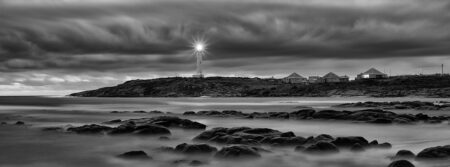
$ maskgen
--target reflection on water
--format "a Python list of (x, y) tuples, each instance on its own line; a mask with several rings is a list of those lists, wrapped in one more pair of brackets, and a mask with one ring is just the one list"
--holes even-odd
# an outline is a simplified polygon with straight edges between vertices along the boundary
[[(97, 167), (142, 166), (187, 166), (187, 164), (175, 165), (172, 161), (187, 158), (182, 155), (177, 155), (162, 153), (154, 149), (160, 146), (173, 146), (185, 142), (190, 143), (192, 138), (201, 132), (172, 129), (171, 141), (161, 141), (154, 137), (120, 136), (93, 136), (69, 134), (54, 132), (43, 132), (39, 128), (51, 126), (79, 125), (91, 123), (98, 123), (114, 119), (126, 119), (146, 117), (151, 115), (130, 113), (124, 114), (113, 114), (104, 111), (121, 110), (158, 110), (179, 113), (189, 110), (213, 109), (217, 110), (230, 109), (241, 110), (245, 112), (262, 111), (293, 111), (298, 106), (329, 107), (337, 103), (373, 100), (390, 100), (388, 99), (346, 98), (342, 99), (324, 98), (213, 98), (209, 99), (199, 98), (115, 98), (111, 99), (99, 98), (64, 98), (48, 103), (53, 105), (35, 105), (29, 102), (30, 98), (16, 103), (0, 101), (0, 121), (11, 123), (21, 119), (32, 126), (22, 126), (6, 125), (0, 126), (0, 166), (25, 167), (93, 166)], [(226, 167), (230, 166), (251, 167), (270, 167), (274, 166), (291, 167), (384, 167), (391, 161), (387, 156), (392, 156), (397, 150), (408, 149), (416, 153), (424, 148), (439, 145), (445, 145), (450, 143), (450, 129), (448, 124), (390, 125), (376, 125), (360, 123), (327, 121), (267, 120), (252, 120), (196, 117), (192, 116), (187, 118), (207, 124), (208, 128), (217, 127), (232, 127), (241, 126), (273, 128), (282, 131), (293, 131), (296, 135), (305, 137), (313, 135), (328, 134), (335, 136), (363, 136), (369, 140), (377, 139), (381, 142), (389, 142), (393, 144), (393, 148), (389, 150), (379, 150), (375, 149), (360, 153), (345, 151), (335, 155), (325, 156), (310, 156), (295, 152), (290, 148), (269, 148), (273, 153), (263, 153), (263, 158), (249, 162), (223, 161), (215, 160), (209, 157), (194, 157), (209, 163), (205, 166)], [(147, 162), (124, 161), (113, 156), (131, 150), (144, 150), (155, 159)], [(440, 166), (413, 162), (418, 166)], [(397, 100), (415, 100), (413, 99), (393, 99)], [(449, 165), (444, 161), (441, 166)], [(418, 112), (416, 111), (401, 111), (405, 112)]]

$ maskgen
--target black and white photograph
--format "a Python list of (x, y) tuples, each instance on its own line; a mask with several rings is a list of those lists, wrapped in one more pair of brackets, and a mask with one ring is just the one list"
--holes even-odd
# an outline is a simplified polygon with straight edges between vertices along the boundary
[(297, 167), (450, 167), (450, 0), (0, 0), (0, 167)]

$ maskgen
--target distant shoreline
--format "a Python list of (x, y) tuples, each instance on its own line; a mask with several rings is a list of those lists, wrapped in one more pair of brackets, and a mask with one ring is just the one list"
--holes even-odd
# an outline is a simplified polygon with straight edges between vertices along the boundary
[(439, 98), (450, 98), (450, 75), (418, 75), (416, 76), (398, 76), (381, 79), (373, 79), (357, 80), (348, 82), (328, 83), (302, 84), (285, 83), (280, 79), (270, 79), (250, 78), (228, 77), (188, 78), (177, 77), (169, 78), (161, 78), (145, 80), (132, 80), (116, 86), (102, 88), (70, 94), (69, 96), (86, 97), (199, 97), (203, 96), (214, 97), (381, 97), (408, 97)]

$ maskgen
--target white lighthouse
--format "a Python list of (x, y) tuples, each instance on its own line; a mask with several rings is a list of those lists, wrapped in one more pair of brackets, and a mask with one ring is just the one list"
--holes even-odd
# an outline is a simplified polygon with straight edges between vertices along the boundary
[(196, 69), (196, 74), (193, 75), (194, 78), (203, 78), (204, 76), (202, 72), (202, 65), (203, 57), (205, 54), (205, 45), (203, 43), (199, 42), (196, 42), (194, 48), (194, 55), (195, 55), (197, 60)]

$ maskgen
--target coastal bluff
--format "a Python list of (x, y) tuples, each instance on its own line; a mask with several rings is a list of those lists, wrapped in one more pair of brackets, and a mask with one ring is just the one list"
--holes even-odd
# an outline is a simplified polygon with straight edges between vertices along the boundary
[(187, 78), (179, 77), (150, 79), (146, 80), (131, 80), (112, 87), (107, 87), (70, 94), (70, 96), (87, 97), (198, 97), (202, 96), (219, 97), (320, 97), (343, 96), (393, 97), (404, 97), (408, 96), (431, 97), (450, 97), (450, 75), (415, 75), (413, 76), (396, 76), (384, 79), (362, 80), (358, 80), (342, 83), (317, 83), (309, 85), (285, 83), (280, 79), (242, 78), (244, 77), (218, 77), (196, 78)]

